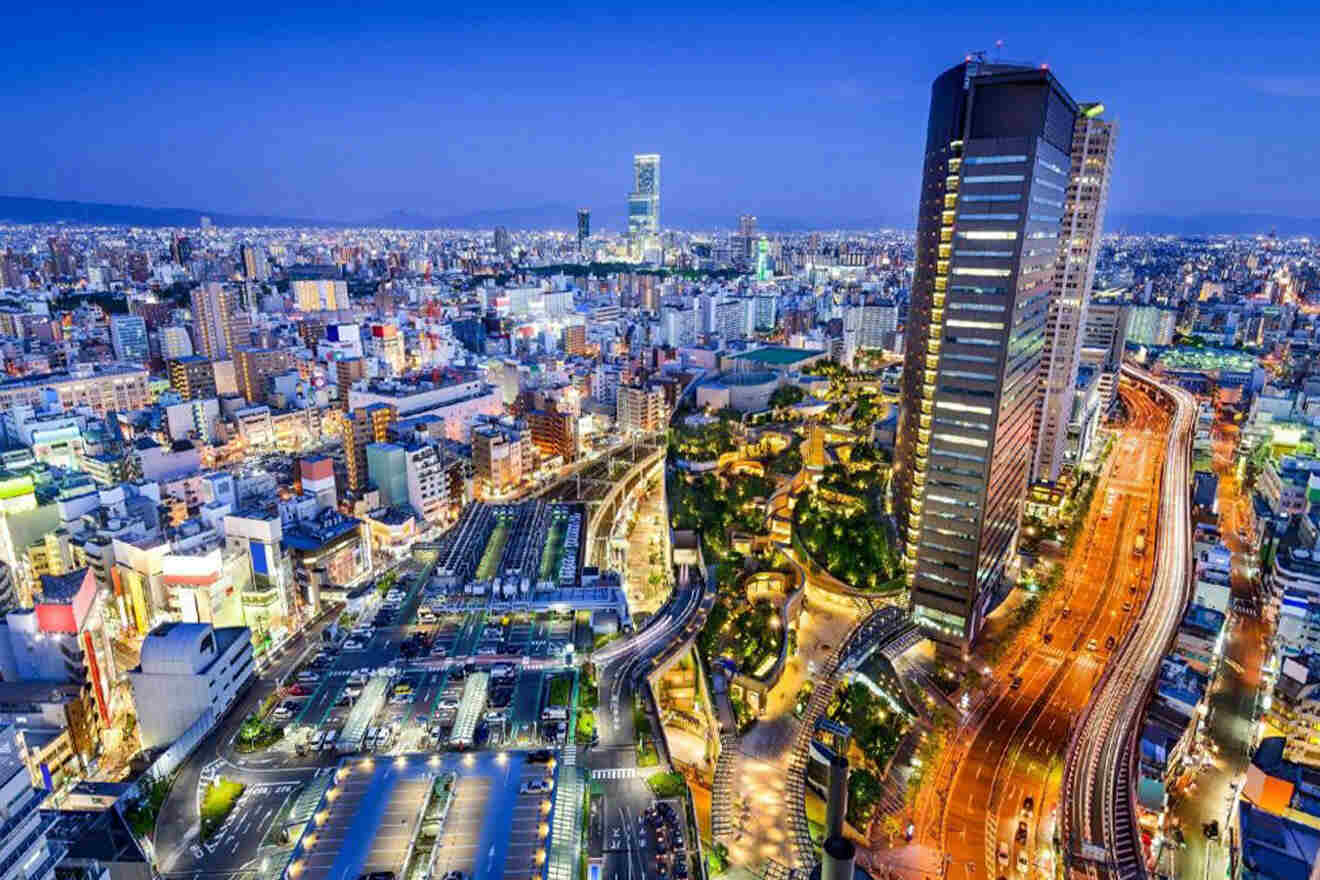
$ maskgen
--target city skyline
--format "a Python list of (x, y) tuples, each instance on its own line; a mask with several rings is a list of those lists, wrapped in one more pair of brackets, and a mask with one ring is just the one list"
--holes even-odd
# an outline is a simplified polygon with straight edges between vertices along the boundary
[[(73, 32), (54, 56), (29, 65), (3, 87), (10, 99), (35, 108), (28, 138), (7, 146), (0, 194), (369, 223), (402, 212), (440, 218), (563, 204), (561, 227), (571, 228), (575, 207), (593, 207), (599, 227), (621, 229), (625, 213), (617, 194), (632, 154), (649, 150), (666, 156), (666, 225), (683, 228), (734, 223), (739, 212), (757, 213), (764, 229), (787, 223), (809, 226), (911, 226), (917, 183), (906, 158), (916, 152), (930, 78), (969, 51), (1004, 41), (1003, 56), (1051, 64), (1085, 100), (1102, 100), (1130, 134), (1122, 178), (1112, 197), (1116, 227), (1133, 214), (1184, 217), (1242, 212), (1307, 217), (1311, 167), (1303, 108), (1320, 84), (1290, 59), (1304, 57), (1285, 10), (1276, 10), (1268, 33), (1222, 32), (1223, 21), (1164, 12), (1141, 19), (1120, 12), (1036, 20), (1019, 14), (829, 13), (811, 18), (789, 7), (743, 17), (733, 10), (705, 17), (641, 73), (625, 64), (616, 39), (629, 22), (588, 7), (582, 11), (582, 50), (570, 67), (550, 47), (568, 36), (561, 25), (534, 13), (515, 20), (471, 19), (445, 33), (429, 34), (420, 16), (397, 9), (362, 27), (322, 20), (293, 34), (285, 29), (259, 52), (260, 21), (242, 9), (200, 41), (157, 15), (141, 30), (91, 12), (84, 25), (95, 39)], [(103, 54), (133, 50), (135, 67), (95, 81), (86, 73)], [(349, 35), (362, 47), (352, 58), (325, 67), (324, 46)], [(656, 33), (673, 33), (684, 10), (669, 10), (649, 20)], [(47, 14), (33, 9), (19, 27), (41, 28)], [(1212, 56), (1224, 61), (1209, 75), (1199, 59)], [(887, 38), (877, 46), (862, 37), (879, 27)], [(97, 137), (76, 136), (73, 119)], [(151, 119), (151, 125), (125, 125), (125, 118)], [(773, 36), (796, 33), (792, 48)]]
[(226, 6), (219, 18), (150, 1), (139, 9), (32, 7), (7, 14), (15, 72), (0, 83), (23, 128), (0, 145), (0, 803), (0, 879), (216, 878), (220, 880), (1059, 880), (1320, 880), (1320, 222), (1308, 19), (1288, 11), (1170, 5), (1071, 9), (949, 4), (932, 9), (715, 6), (427, 9)]

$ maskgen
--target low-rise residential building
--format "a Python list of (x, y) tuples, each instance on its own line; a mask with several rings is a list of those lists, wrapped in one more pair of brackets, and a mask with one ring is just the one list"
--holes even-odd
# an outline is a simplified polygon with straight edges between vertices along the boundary
[(1241, 855), (1235, 877), (1250, 880), (1314, 880), (1320, 867), (1320, 802), (1315, 793), (1320, 787), (1320, 770), (1285, 758), (1285, 743), (1282, 737), (1269, 737), (1259, 742), (1248, 766), (1238, 805), (1238, 838)]
[(624, 433), (653, 433), (663, 429), (666, 423), (663, 388), (649, 386), (627, 386), (619, 388), (617, 394), (617, 420), (620, 431)]
[(1195, 553), (1195, 576), (1193, 590), (1193, 603), (1225, 614), (1228, 612), (1231, 600), (1231, 553), (1224, 544), (1217, 544)]
[(0, 728), (0, 804), (4, 805), (4, 820), (0, 824), (0, 877), (27, 880), (54, 880), (56, 866), (64, 850), (49, 843), (46, 832), (51, 818), (40, 809), (46, 794), (45, 790), (34, 787), (20, 753), (17, 730), (13, 725)]
[(1270, 724), (1285, 735), (1284, 759), (1320, 769), (1320, 653), (1283, 658), (1265, 716)]
[(158, 625), (143, 640), (139, 666), (128, 674), (138, 718), (139, 738), (144, 749), (167, 747), (209, 713), (213, 724), (221, 718), (253, 677), (254, 671), (250, 632), (244, 627), (215, 628), (209, 624), (171, 622)]
[(1190, 666), (1202, 674), (1213, 675), (1222, 652), (1222, 645), (1226, 616), (1223, 612), (1192, 603), (1187, 609), (1175, 637), (1174, 651), (1186, 660)]
[(483, 421), (473, 428), (471, 440), (473, 468), (478, 492), (483, 497), (497, 495), (515, 487), (532, 467), (530, 438), (521, 424), (502, 421)]

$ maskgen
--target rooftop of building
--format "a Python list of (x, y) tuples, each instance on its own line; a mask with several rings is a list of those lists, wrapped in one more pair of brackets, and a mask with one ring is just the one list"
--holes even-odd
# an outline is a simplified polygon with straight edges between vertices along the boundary
[(346, 516), (331, 508), (326, 508), (310, 519), (295, 521), (285, 526), (282, 542), (285, 546), (305, 551), (316, 550), (338, 537), (358, 529), (360, 521), (352, 517)]
[(0, 381), (0, 390), (8, 390), (27, 387), (43, 387), (51, 384), (95, 378), (120, 376), (132, 374), (141, 374), (144, 378), (149, 374), (144, 366), (117, 363), (90, 365), (91, 369), (78, 372), (60, 371), (9, 379)]
[(207, 623), (165, 622), (158, 625), (148, 633), (141, 646), (139, 670), (155, 668), (169, 668), (176, 665), (191, 666), (201, 644), (208, 634), (213, 636), (216, 650), (215, 658), (221, 657), (235, 641), (249, 632), (247, 627), (215, 627)]
[(1254, 806), (1244, 799), (1239, 806), (1239, 831), (1241, 843), (1241, 856), (1244, 866), (1257, 876), (1303, 880), (1312, 876), (1311, 868), (1320, 857), (1320, 830), (1270, 813)]
[(88, 570), (87, 566), (67, 573), (58, 575), (44, 574), (40, 576), (42, 597), (43, 604), (70, 604), (83, 586)]
[(82, 684), (50, 680), (30, 680), (24, 681), (0, 682), (0, 708), (7, 711), (24, 709), (26, 707), (35, 707), (41, 704), (64, 704), (80, 698), (82, 691)]
[(401, 526), (412, 520), (416, 520), (416, 514), (411, 508), (396, 506), (382, 509), (371, 514), (371, 519), (384, 525), (391, 526)]
[(100, 810), (57, 810), (43, 811), (43, 815), (52, 821), (46, 832), (49, 839), (66, 847), (66, 859), (95, 861), (110, 865), (128, 863), (145, 863), (147, 859), (117, 808)]
[(1237, 350), (1202, 347), (1173, 347), (1164, 351), (1158, 358), (1158, 364), (1166, 369), (1184, 371), (1214, 371), (1249, 372), (1258, 366), (1258, 360), (1255, 356)]
[(67, 728), (47, 726), (21, 726), (19, 729), (23, 736), (24, 741), (29, 748), (39, 750), (44, 748), (61, 737), (65, 732)]
[(1217, 636), (1223, 629), (1226, 618), (1225, 614), (1215, 609), (1197, 604), (1192, 604), (1187, 608), (1180, 626), (1180, 630), (1187, 631), (1210, 637)]
[(766, 346), (755, 350), (732, 355), (732, 359), (749, 361), (760, 364), (777, 367), (784, 367), (800, 363), (805, 360), (825, 354), (824, 350), (814, 349), (801, 349), (782, 346)]
[(473, 371), (450, 368), (438, 368), (427, 373), (416, 373), (394, 378), (373, 378), (360, 380), (354, 384), (353, 390), (364, 390), (375, 394), (401, 396), (424, 393), (480, 380), (479, 376)]
[(19, 752), (15, 736), (17, 729), (13, 724), (0, 726), (0, 785), (10, 780), (16, 773), (27, 772)]

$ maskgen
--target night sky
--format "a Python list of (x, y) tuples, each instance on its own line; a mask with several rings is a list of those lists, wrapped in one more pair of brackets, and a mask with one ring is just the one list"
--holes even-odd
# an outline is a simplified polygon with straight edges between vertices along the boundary
[(6, 118), (0, 146), (0, 194), (364, 221), (401, 208), (434, 217), (548, 204), (592, 207), (598, 224), (619, 228), (635, 152), (662, 153), (662, 219), (666, 225), (733, 225), (738, 212), (819, 225), (912, 220), (931, 80), (970, 51), (1003, 42), (1002, 58), (1048, 63), (1077, 101), (1102, 100), (1121, 126), (1110, 213), (1202, 214), (1246, 211), (1319, 215), (1320, 15), (1301, 4), (1274, 4), (1270, 9), (1195, 3), (1042, 13), (1045, 4), (928, 4), (892, 7), (771, 4), (554, 4), (553, 10), (485, 4), (279, 6), (239, 2), (211, 5), (146, 1), (132, 6), (8, 5), (0, 19), (9, 38), (0, 89)]

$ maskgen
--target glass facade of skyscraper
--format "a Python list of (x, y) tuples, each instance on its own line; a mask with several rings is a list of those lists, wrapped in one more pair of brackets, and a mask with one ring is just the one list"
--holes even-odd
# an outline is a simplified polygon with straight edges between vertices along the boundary
[(1077, 106), (1047, 70), (1021, 66), (968, 62), (942, 74), (933, 87), (918, 229), (915, 275), (908, 321), (896, 487), (904, 522), (906, 563), (915, 620), (937, 640), (963, 649), (976, 638), (988, 613), (1004, 594), (1032, 460), (1032, 430), (1044, 329), (1057, 254)]

